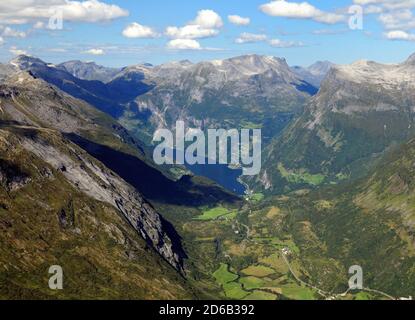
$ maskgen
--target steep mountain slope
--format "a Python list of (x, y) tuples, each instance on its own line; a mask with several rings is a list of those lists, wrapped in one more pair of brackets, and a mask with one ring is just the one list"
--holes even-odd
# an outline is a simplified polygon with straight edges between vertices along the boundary
[[(414, 163), (415, 151), (415, 140), (411, 141), (395, 148), (385, 155), (367, 177), (346, 185), (327, 188), (317, 191), (305, 196), (301, 196), (291, 203), (294, 213), (294, 217), (299, 226), (308, 222), (322, 244), (326, 247), (325, 251), (329, 257), (338, 260), (347, 268), (352, 265), (359, 265), (363, 267), (365, 287), (384, 291), (395, 296), (413, 296), (415, 285), (415, 238), (414, 234), (415, 218), (415, 191), (414, 187), (415, 177)], [(305, 260), (317, 260), (322, 256), (322, 252), (312, 251), (313, 244), (306, 241), (306, 233), (297, 228), (298, 232), (294, 233), (296, 240), (302, 244), (302, 255)], [(314, 276), (318, 277), (318, 269)]]
[(319, 61), (306, 68), (299, 66), (295, 66), (291, 67), (294, 73), (298, 75), (298, 76), (314, 86), (318, 88), (320, 87), (321, 83), (329, 72), (331, 68), (335, 66), (334, 64), (328, 61)]
[[(71, 196), (84, 199), (73, 208), (73, 203), (68, 210), (71, 215), (82, 215), (83, 210), (94, 215), (97, 225), (102, 224), (99, 208), (105, 207), (107, 221), (118, 224), (115, 232), (127, 230), (129, 239), (119, 245), (115, 251), (106, 233), (102, 234), (103, 243), (96, 243), (96, 247), (87, 242), (83, 248), (86, 261), (93, 259), (88, 255), (91, 251), (95, 258), (106, 254), (113, 264), (104, 259), (100, 262), (90, 263), (90, 268), (85, 268), (85, 277), (90, 283), (93, 276), (97, 278), (96, 286), (90, 285), (83, 291), (79, 291), (80, 282), (73, 278), (73, 289), (82, 293), (81, 297), (93, 297), (92, 289), (104, 297), (129, 297), (129, 293), (122, 290), (129, 287), (126, 275), (116, 279), (119, 268), (118, 263), (123, 263), (122, 253), (131, 250), (139, 252), (145, 247), (148, 253), (140, 253), (143, 265), (138, 264), (134, 259), (125, 265), (132, 270), (134, 279), (144, 278), (141, 284), (134, 282), (130, 297), (147, 298), (169, 298), (188, 297), (180, 287), (185, 285), (177, 272), (183, 272), (185, 254), (182, 248), (180, 237), (170, 223), (164, 220), (143, 195), (152, 202), (162, 203), (170, 212), (172, 205), (207, 205), (222, 201), (239, 202), (238, 198), (208, 181), (196, 177), (184, 176), (176, 181), (170, 179), (151, 165), (137, 141), (113, 119), (87, 104), (64, 93), (28, 72), (18, 70), (0, 84), (0, 127), (4, 135), (5, 146), (0, 152), (2, 164), (1, 180), (4, 186), (3, 194), (7, 202), (2, 208), (5, 217), (12, 215), (20, 224), (23, 207), (38, 214), (32, 228), (47, 231), (57, 225), (40, 225), (41, 221), (54, 210), (60, 212), (58, 206), (66, 209), (65, 203), (72, 203)], [(25, 283), (25, 276), (18, 280), (16, 270), (23, 269), (27, 272), (32, 272), (20, 265), (18, 259), (12, 259), (5, 272), (11, 268), (13, 272), (1, 281), (7, 283), (4, 290), (12, 288), (12, 292), (3, 291), (1, 296), (30, 297), (39, 294), (40, 277)], [(66, 259), (71, 259), (78, 242), (83, 242), (76, 232), (69, 242), (51, 243), (39, 259), (43, 261), (67, 248)], [(149, 269), (165, 273), (167, 286), (163, 285), (149, 289), (149, 296), (144, 295), (144, 288), (150, 286)], [(7, 261), (17, 245), (8, 237), (4, 242), (4, 256)], [(45, 166), (53, 173), (50, 186), (46, 180), (32, 185), (42, 174)], [(19, 223), (11, 233), (21, 234), (33, 240), (33, 234), (27, 235)], [(110, 278), (120, 282), (120, 286), (110, 291)], [(71, 224), (67, 217), (68, 213), (63, 213), (63, 225)], [(30, 159), (40, 165), (32, 171)], [(59, 233), (54, 233), (51, 238), (67, 237)], [(19, 187), (27, 185), (30, 190), (29, 194)], [(41, 189), (57, 191), (45, 195)], [(30, 240), (25, 245), (26, 251), (30, 250)], [(69, 268), (77, 270), (71, 261)], [(164, 261), (174, 267), (169, 269)], [(19, 168), (28, 173), (20, 174)], [(60, 178), (55, 180), (55, 172)], [(31, 257), (36, 261), (36, 253)], [(35, 291), (28, 291), (32, 286)]]
[[(191, 290), (166, 261), (179, 270), (181, 269), (183, 254), (168, 234), (165, 220), (131, 186), (56, 131), (49, 129), (10, 124), (2, 120), (0, 124), (0, 236), (0, 298), (137, 298), (146, 299), (191, 297)], [(48, 289), (48, 267), (58, 264), (63, 267), (64, 275), (64, 291), (53, 291)], [(148, 273), (157, 278), (149, 277)]]
[(84, 62), (77, 60), (73, 60), (69, 61), (57, 65), (57, 67), (67, 71), (75, 77), (84, 80), (95, 80), (100, 81), (105, 83), (108, 82), (122, 70), (118, 68), (109, 68), (98, 65), (93, 62)]
[(261, 185), (271, 192), (281, 192), (296, 188), (318, 185), (322, 183), (332, 183), (364, 173), (378, 155), (394, 144), (404, 142), (414, 135), (415, 76), (414, 78), (415, 65), (412, 58), (404, 63), (396, 65), (384, 65), (368, 61), (360, 61), (348, 66), (337, 66), (331, 69), (318, 94), (313, 98), (302, 116), (289, 127), (280, 138), (276, 139), (265, 152), (262, 176), (257, 181), (257, 186)]
[(162, 126), (173, 127), (176, 120), (180, 119), (185, 121), (190, 127), (262, 128), (264, 137), (266, 141), (281, 131), (294, 114), (302, 110), (304, 104), (312, 94), (316, 92), (315, 88), (295, 75), (283, 59), (254, 55), (249, 55), (223, 60), (219, 60), (194, 64), (187, 61), (171, 63), (151, 68), (126, 68), (118, 77), (137, 72), (143, 72), (150, 81), (155, 84), (154, 88), (136, 99), (134, 104), (129, 104), (129, 109), (124, 115), (121, 120), (126, 127), (133, 131), (139, 114), (149, 113), (147, 121), (151, 121), (153, 129)]
[(106, 84), (100, 81), (94, 80), (89, 81), (80, 79), (74, 76), (63, 68), (50, 64), (44, 62), (37, 58), (29, 56), (21, 55), (10, 61), (10, 65), (24, 71), (28, 71), (34, 76), (42, 79), (74, 97), (84, 100), (100, 110), (116, 118), (120, 116), (124, 113), (124, 108), (123, 104), (127, 102), (150, 89), (151, 85), (144, 83), (144, 76), (140, 74), (136, 74), (134, 78), (123, 79)]
[(131, 153), (143, 158), (144, 154), (140, 142), (132, 138), (127, 131), (112, 118), (97, 110), (86, 103), (62, 92), (28, 72), (24, 72), (15, 71), (8, 76), (5, 80), (0, 83), (3, 111), (1, 116), (5, 119), (14, 120), (24, 124), (35, 126), (46, 126), (51, 127), (65, 133), (75, 133), (91, 140), (106, 144), (115, 149)]

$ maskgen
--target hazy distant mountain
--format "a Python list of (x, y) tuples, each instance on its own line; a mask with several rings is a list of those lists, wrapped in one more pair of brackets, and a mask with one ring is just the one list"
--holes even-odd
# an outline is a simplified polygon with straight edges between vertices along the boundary
[(145, 83), (143, 75), (136, 74), (134, 78), (122, 79), (106, 84), (100, 81), (94, 80), (86, 80), (80, 79), (74, 76), (64, 68), (49, 64), (31, 56), (21, 55), (10, 61), (10, 65), (17, 67), (21, 70), (25, 70), (29, 71), (36, 77), (41, 78), (47, 82), (56, 86), (60, 89), (73, 96), (82, 99), (108, 114), (116, 118), (120, 116), (124, 113), (124, 104), (141, 94), (147, 91), (151, 86)]
[(122, 118), (122, 122), (133, 131), (139, 114), (148, 113), (148, 120), (152, 125), (151, 131), (160, 126), (172, 127), (177, 119), (184, 120), (189, 126), (204, 127), (210, 126), (239, 128), (244, 127), (262, 127), (266, 139), (277, 134), (282, 130), (293, 115), (301, 111), (304, 105), (312, 95), (316, 93), (317, 89), (294, 74), (288, 66), (285, 60), (273, 57), (254, 55), (249, 55), (228, 59), (203, 62), (193, 64), (188, 61), (173, 62), (154, 67), (134, 66), (126, 68), (114, 80), (121, 79), (134, 73), (143, 74), (147, 80), (154, 84), (153, 88), (146, 93), (137, 97), (126, 113)]
[(76, 97), (84, 100), (116, 118), (133, 133), (149, 142), (155, 129), (161, 126), (172, 127), (178, 119), (186, 121), (189, 126), (198, 127), (216, 126), (237, 128), (252, 127), (262, 128), (265, 143), (280, 132), (294, 116), (300, 112), (311, 96), (317, 92), (317, 88), (302, 79), (291, 70), (284, 59), (266, 56), (250, 55), (228, 59), (204, 62), (194, 64), (187, 60), (155, 66), (144, 64), (124, 68), (106, 83), (100, 81), (79, 79), (62, 66), (57, 67), (32, 57), (19, 56), (10, 63), (26, 70)]
[(404, 142), (415, 134), (415, 75), (415, 65), (413, 57), (404, 63), (395, 65), (385, 65), (369, 61), (359, 61), (350, 65), (335, 66), (329, 72), (322, 84), (320, 91), (311, 101), (304, 112), (266, 152), (264, 170), (261, 178), (262, 184), (275, 191), (281, 192), (295, 186), (314, 186), (326, 182), (336, 182), (366, 171), (373, 163), (374, 158), (394, 144)]
[(314, 86), (319, 88), (323, 80), (331, 68), (336, 65), (328, 61), (319, 61), (306, 68), (299, 66), (294, 66), (290, 68), (300, 77)]
[(87, 80), (96, 80), (104, 82), (108, 82), (116, 75), (121, 71), (121, 68), (111, 68), (100, 66), (93, 62), (83, 62), (78, 60), (75, 60), (62, 63), (57, 66), (59, 68), (63, 68), (74, 76), (80, 79)]

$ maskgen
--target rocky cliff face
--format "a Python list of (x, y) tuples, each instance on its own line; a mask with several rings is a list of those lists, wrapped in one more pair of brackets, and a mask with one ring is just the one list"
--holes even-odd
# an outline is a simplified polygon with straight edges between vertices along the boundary
[[(98, 299), (175, 299), (192, 297), (192, 290), (176, 271), (182, 271), (183, 254), (176, 239), (171, 237), (171, 228), (146, 200), (132, 187), (84, 151), (66, 139), (56, 130), (28, 126), (0, 121), (0, 298), (57, 299)], [(62, 266), (64, 274), (64, 289), (59, 292), (48, 290), (48, 267), (56, 264)]]
[(167, 226), (166, 222), (154, 209), (138, 192), (119, 177), (91, 157), (85, 152), (65, 139), (61, 140), (62, 144), (59, 149), (49, 143), (44, 139), (32, 139), (24, 138), (21, 143), (24, 148), (37, 156), (47, 163), (54, 169), (61, 172), (70, 184), (75, 188), (86, 195), (98, 201), (104, 202), (111, 205), (122, 213), (136, 231), (167, 261), (179, 271), (183, 271), (183, 263), (184, 253), (181, 248), (180, 241), (171, 237), (166, 230)]
[[(138, 157), (143, 157), (135, 142), (122, 127), (113, 120), (84, 103), (65, 94), (25, 71), (19, 71), (12, 74), (0, 84), (0, 116), (1, 126), (7, 128), (15, 128), (36, 130), (54, 138), (58, 133), (73, 134), (93, 140)], [(21, 143), (24, 148), (42, 159), (56, 170), (60, 170), (70, 184), (84, 194), (98, 201), (106, 202), (121, 212), (137, 232), (167, 261), (181, 272), (184, 254), (179, 240), (171, 227), (137, 191), (113, 172), (66, 139), (62, 138), (58, 147), (44, 139), (22, 138)], [(10, 181), (7, 170), (1, 174), (1, 180), (7, 188), (13, 189), (26, 179), (17, 175)]]

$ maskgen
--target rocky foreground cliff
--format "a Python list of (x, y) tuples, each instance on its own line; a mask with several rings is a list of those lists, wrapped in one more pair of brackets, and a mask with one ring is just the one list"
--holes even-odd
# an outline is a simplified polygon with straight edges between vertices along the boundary
[(182, 277), (184, 253), (175, 230), (137, 190), (100, 162), (65, 137), (68, 133), (98, 141), (123, 152), (143, 157), (137, 144), (121, 126), (107, 116), (25, 72), (13, 72), (0, 85), (0, 224), (2, 245), (0, 249), (0, 297), (26, 297), (55, 296), (47, 287), (48, 265), (58, 264), (63, 266), (68, 290), (55, 295), (66, 297), (88, 297), (181, 298), (191, 296)]

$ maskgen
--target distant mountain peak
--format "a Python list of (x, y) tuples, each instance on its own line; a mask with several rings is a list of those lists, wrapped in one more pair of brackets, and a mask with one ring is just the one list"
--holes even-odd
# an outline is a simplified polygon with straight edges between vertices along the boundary
[(108, 68), (97, 64), (93, 61), (89, 61), (85, 62), (78, 60), (72, 60), (59, 64), (58, 67), (68, 72), (74, 76), (80, 79), (85, 80), (97, 80), (103, 82), (108, 82), (119, 73), (122, 69), (114, 68)]
[(320, 75), (323, 74), (327, 74), (328, 72), (335, 64), (329, 61), (318, 61), (308, 67), (308, 69), (311, 73)]
[(28, 55), (20, 55), (9, 61), (9, 65), (10, 64), (21, 69), (25, 69), (33, 65), (46, 65), (46, 63), (42, 60), (38, 58)]
[(295, 66), (291, 67), (294, 73), (298, 75), (298, 76), (306, 81), (316, 87), (320, 87), (321, 83), (327, 75), (331, 69), (336, 65), (329, 61), (318, 61), (307, 67)]

